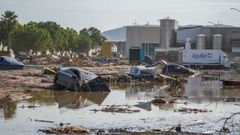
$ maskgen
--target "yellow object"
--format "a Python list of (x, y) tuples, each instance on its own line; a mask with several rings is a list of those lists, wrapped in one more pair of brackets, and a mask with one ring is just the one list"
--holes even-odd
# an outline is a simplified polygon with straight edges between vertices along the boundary
[(113, 54), (112, 52), (112, 48), (113, 44), (110, 42), (104, 42), (101, 47), (101, 51), (100, 56), (106, 58), (112, 58)]

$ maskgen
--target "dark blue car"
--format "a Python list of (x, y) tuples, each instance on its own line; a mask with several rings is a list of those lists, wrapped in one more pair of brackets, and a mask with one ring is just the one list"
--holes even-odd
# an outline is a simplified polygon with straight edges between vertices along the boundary
[(15, 70), (22, 69), (24, 68), (24, 64), (10, 57), (6, 56), (0, 56), (0, 70)]
[(165, 65), (162, 70), (162, 73), (165, 74), (177, 74), (192, 75), (196, 73), (192, 70), (180, 65), (170, 64), (169, 65)]
[(69, 90), (78, 91), (93, 91), (110, 92), (110, 90), (106, 83), (103, 80), (103, 79), (94, 73), (78, 68), (66, 68), (61, 70), (55, 75), (54, 79), (54, 83), (57, 87)]

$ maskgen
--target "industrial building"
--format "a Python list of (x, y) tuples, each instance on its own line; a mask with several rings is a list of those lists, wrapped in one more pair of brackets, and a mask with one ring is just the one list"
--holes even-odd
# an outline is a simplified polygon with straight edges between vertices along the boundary
[(186, 40), (189, 40), (191, 44), (191, 48), (194, 49), (220, 49), (227, 53), (232, 54), (239, 55), (240, 51), (240, 27), (227, 26), (221, 25), (214, 25), (212, 26), (194, 26), (180, 27), (177, 31), (177, 46), (185, 46)]
[(144, 49), (145, 55), (149, 55), (155, 58), (156, 56), (156, 50), (168, 50), (173, 47), (174, 49), (182, 47), (190, 49), (218, 49), (222, 50), (227, 53), (231, 57), (240, 56), (240, 27), (229, 26), (225, 25), (217, 24), (219, 25), (203, 26), (199, 25), (183, 26), (179, 27), (177, 20), (167, 18), (160, 20), (160, 25), (148, 25), (126, 26), (126, 50), (123, 55), (125, 58), (129, 58), (129, 52), (131, 48), (137, 48)]
[(160, 25), (148, 25), (138, 26), (140, 25), (134, 26), (127, 26), (126, 33), (126, 50), (123, 56), (127, 58), (129, 57), (129, 49), (138, 47), (139, 48), (143, 48), (145, 53), (145, 55), (153, 56), (154, 58), (155, 54), (155, 49), (158, 48), (165, 48), (174, 47), (176, 44), (176, 33), (178, 28), (178, 24), (176, 20), (168, 18), (164, 19), (161, 19), (160, 21)]
[(154, 55), (155, 48), (160, 47), (160, 26), (154, 25), (145, 25), (143, 26), (127, 26), (126, 35), (126, 50), (123, 56), (127, 58), (129, 57), (129, 49), (132, 48), (144, 48), (145, 52), (145, 55)]

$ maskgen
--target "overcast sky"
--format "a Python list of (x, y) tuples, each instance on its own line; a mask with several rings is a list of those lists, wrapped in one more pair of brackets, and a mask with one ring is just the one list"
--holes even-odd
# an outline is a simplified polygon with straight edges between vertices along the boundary
[(132, 25), (135, 21), (139, 24), (145, 24), (148, 22), (151, 24), (158, 24), (158, 19), (169, 17), (178, 20), (179, 24), (182, 25), (195, 24), (206, 25), (208, 21), (216, 23), (220, 23), (230, 25), (240, 26), (240, 12), (229, 9), (233, 7), (240, 9), (240, 0), (0, 0), (0, 14), (7, 10), (14, 10), (18, 16), (19, 23), (26, 23), (30, 21), (46, 21), (48, 20), (56, 22), (64, 27), (71, 27), (77, 30), (87, 27), (93, 26), (98, 28), (103, 31), (127, 25)]

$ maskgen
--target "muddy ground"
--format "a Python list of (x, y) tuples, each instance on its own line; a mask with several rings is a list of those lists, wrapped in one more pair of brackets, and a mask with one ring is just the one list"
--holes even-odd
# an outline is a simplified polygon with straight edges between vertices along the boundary
[[(27, 67), (22, 70), (9, 70), (1, 71), (0, 74), (0, 99), (6, 98), (14, 101), (18, 100), (27, 99), (31, 97), (30, 92), (45, 89), (54, 89), (53, 82), (54, 75), (49, 75), (43, 74), (42, 68), (40, 67)], [(126, 76), (130, 68), (130, 66), (126, 65), (120, 65), (118, 66), (113, 66), (91, 67), (80, 67), (83, 69), (97, 74), (104, 78), (104, 79), (108, 81), (107, 83), (111, 82), (111, 78), (113, 80), (118, 78), (123, 75)], [(203, 70), (205, 71), (200, 71), (201, 73), (206, 75), (210, 78), (216, 74), (220, 74), (226, 72), (231, 72), (229, 71), (223, 71)], [(239, 76), (234, 73), (230, 73), (230, 78), (234, 80), (239, 80)], [(166, 78), (161, 80), (156, 80), (162, 83), (171, 83)], [(182, 80), (181, 83), (185, 83), (187, 81), (187, 77), (182, 77), (181, 75)], [(114, 88), (119, 86), (115, 84), (109, 84), (109, 86)], [(144, 82), (143, 83), (143, 84), (150, 83), (152, 83), (148, 81)], [(126, 85), (130, 85), (132, 84), (128, 84)], [(226, 78), (229, 79), (229, 77)]]
[(37, 89), (48, 88), (52, 85), (53, 76), (45, 75), (42, 74), (41, 70), (31, 69), (25, 69), (23, 70), (17, 70), (1, 71), (0, 74), (0, 99), (7, 98), (13, 100), (19, 100), (27, 98), (29, 98), (32, 96), (28, 93)]
[[(64, 132), (76, 131), (73, 127), (67, 126), (66, 131), (60, 124), (61, 128), (54, 128), (54, 124), (62, 122), (68, 122), (74, 125), (83, 125), (90, 129), (90, 133), (112, 134), (191, 134), (221, 134), (220, 131), (224, 133), (234, 133), (231, 126), (224, 126), (224, 121), (235, 112), (239, 113), (239, 89), (223, 89), (217, 80), (226, 79), (231, 79), (238, 80), (240, 76), (235, 73), (230, 71), (200, 71), (205, 74), (202, 77), (188, 78), (188, 83), (182, 90), (181, 87), (173, 88), (167, 85), (153, 86), (145, 84), (138, 87), (128, 88), (114, 88), (111, 93), (107, 93), (96, 95), (98, 93), (80, 93), (82, 92), (72, 93), (51, 90), (44, 92), (44, 89), (52, 89), (54, 75), (44, 75), (40, 69), (26, 68), (22, 70), (0, 71), (0, 99), (8, 99), (12, 101), (20, 100), (18, 104), (15, 104), (15, 109), (17, 113), (16, 119), (13, 121), (18, 123), (18, 118), (24, 118), (23, 120), (27, 121), (23, 132), (21, 128), (20, 133), (24, 133), (29, 125), (34, 125), (32, 121), (38, 123), (36, 127), (30, 126), (28, 130), (35, 135), (35, 128), (44, 133), (52, 132), (56, 134)], [(112, 76), (125, 75), (131, 66), (107, 66), (105, 67), (83, 67), (83, 69), (105, 76)], [(38, 94), (32, 95), (33, 92), (40, 92), (43, 91), (43, 95), (37, 101), (44, 101), (46, 105), (42, 103), (37, 104), (33, 102)], [(7, 121), (1, 125), (5, 126), (5, 133), (9, 133), (8, 128), (13, 128), (16, 124)], [(94, 102), (100, 106), (91, 106), (85, 109), (84, 107), (94, 103)], [(149, 104), (152, 109), (142, 108)], [(137, 127), (141, 128), (142, 133), (138, 133)], [(127, 126), (132, 126), (132, 129), (123, 129)], [(147, 103), (139, 106), (139, 101)], [(3, 109), (6, 113), (4, 117), (8, 117), (6, 109)], [(30, 102), (23, 101), (22, 99), (29, 99)], [(150, 128), (145, 129), (147, 124)], [(19, 130), (16, 128), (14, 132), (15, 133)], [(6, 106), (10, 106), (8, 101)], [(71, 110), (66, 111), (66, 107)], [(105, 124), (105, 128), (100, 125)], [(63, 115), (68, 117), (64, 119)], [(21, 119), (19, 123), (23, 124)], [(234, 128), (238, 129), (239, 125)], [(57, 113), (59, 109), (61, 113)], [(235, 117), (236, 121), (239, 117)], [(236, 133), (240, 133), (237, 129)], [(220, 75), (226, 73), (226, 75)], [(208, 128), (212, 126), (214, 128)], [(180, 123), (183, 125), (178, 125)]]
[[(0, 99), (6, 98), (15, 101), (15, 100), (19, 100), (29, 98), (31, 97), (30, 92), (33, 91), (44, 89), (52, 89), (53, 87), (53, 80), (54, 76), (52, 75), (47, 75), (43, 74), (42, 70), (38, 69), (30, 68), (26, 68), (22, 70), (10, 70), (0, 71)], [(107, 76), (111, 75), (111, 77), (113, 76), (126, 75), (127, 71), (129, 70), (129, 66), (109, 66), (107, 67), (83, 67), (83, 69), (90, 71), (103, 76)]]

